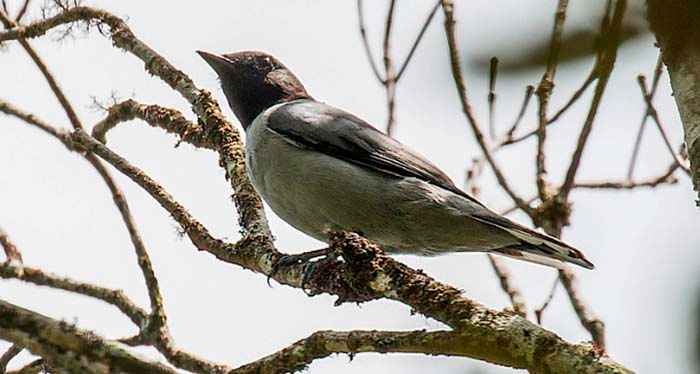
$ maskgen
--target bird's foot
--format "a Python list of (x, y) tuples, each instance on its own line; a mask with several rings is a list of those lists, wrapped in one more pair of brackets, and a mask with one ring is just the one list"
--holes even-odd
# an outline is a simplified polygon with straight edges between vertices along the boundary
[(326, 256), (332, 252), (332, 248), (322, 248), (324, 249), (315, 250), (302, 253), (301, 254), (285, 255), (280, 256), (274, 264), (273, 263), (272, 269), (268, 276), (267, 282), (270, 287), (270, 280), (282, 267), (299, 264), (305, 264), (302, 273), (301, 289), (303, 289), (310, 272), (313, 263), (309, 261), (317, 258)]

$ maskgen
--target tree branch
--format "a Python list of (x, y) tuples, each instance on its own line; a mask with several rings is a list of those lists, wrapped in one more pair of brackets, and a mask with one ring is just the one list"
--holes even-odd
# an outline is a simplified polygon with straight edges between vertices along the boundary
[(568, 0), (559, 0), (557, 6), (547, 62), (546, 69), (536, 90), (539, 103), (538, 110), (538, 127), (536, 133), (537, 137), (536, 168), (536, 181), (538, 193), (541, 201), (547, 201), (549, 198), (546, 183), (546, 162), (545, 157), (546, 129), (548, 118), (547, 110), (549, 101), (554, 85), (554, 78), (558, 64), (559, 52), (561, 48), (561, 42), (568, 4)]
[(41, 286), (44, 286), (83, 295), (103, 301), (116, 307), (136, 325), (140, 327), (144, 326), (148, 318), (148, 313), (134, 303), (120, 290), (115, 290), (102, 287), (64, 277), (57, 276), (32, 267), (24, 266), (20, 267), (11, 265), (7, 263), (0, 263), (0, 278), (7, 279), (15, 279)]
[(221, 165), (225, 168), (234, 192), (234, 198), (239, 214), (239, 222), (246, 234), (252, 236), (261, 235), (263, 240), (269, 241), (271, 237), (260, 198), (255, 192), (245, 172), (244, 151), (240, 135), (224, 117), (218, 105), (209, 92), (197, 88), (189, 77), (181, 71), (177, 69), (150, 47), (137, 38), (122, 19), (102, 10), (81, 6), (67, 9), (52, 17), (0, 33), (0, 41), (37, 37), (60, 25), (78, 22), (85, 22), (89, 25), (100, 24), (109, 28), (109, 36), (115, 46), (132, 54), (143, 61), (147, 72), (158, 77), (180, 94), (192, 105), (193, 110), (202, 121), (206, 135), (216, 147), (221, 159)]
[(694, 189), (699, 194), (696, 203), (700, 205), (700, 94), (700, 26), (697, 21), (697, 15), (700, 11), (700, 5), (697, 1), (687, 0), (662, 1), (658, 0), (649, 0), (647, 14), (651, 28), (655, 35), (662, 54), (663, 60), (668, 69), (675, 100), (682, 120), (691, 168), (691, 173)]
[(526, 212), (531, 212), (531, 208), (526, 203), (526, 202), (513, 191), (503, 173), (493, 157), (490, 149), (486, 141), (474, 114), (466, 92), (466, 87), (462, 73), (459, 53), (456, 40), (454, 27), (455, 23), (453, 9), (453, 3), (449, 0), (443, 0), (442, 5), (445, 16), (445, 27), (448, 43), (450, 60), (452, 73), (460, 99), (463, 111), (471, 127), (475, 137), (485, 157), (492, 169), (500, 186), (502, 187), (519, 208)]
[(594, 94), (589, 111), (577, 141), (577, 145), (566, 173), (566, 177), (558, 194), (561, 199), (565, 201), (573, 186), (580, 163), (587, 141), (592, 129), (597, 112), (599, 106), (606, 88), (616, 60), (622, 21), (627, 4), (627, 0), (616, 0), (615, 7), (609, 24), (604, 20), (604, 26), (601, 34), (605, 36), (606, 46), (601, 53), (599, 60), (599, 75)]
[(207, 138), (202, 127), (198, 124), (188, 121), (182, 113), (174, 109), (166, 108), (156, 105), (145, 105), (130, 99), (114, 105), (107, 110), (108, 115), (93, 127), (92, 136), (101, 142), (106, 144), (106, 133), (122, 122), (126, 122), (137, 118), (142, 120), (149, 124), (150, 126), (160, 128), (169, 133), (179, 135), (180, 141), (184, 141), (191, 144), (196, 147), (216, 150), (216, 146)]
[(511, 274), (501, 260), (494, 255), (488, 254), (488, 257), (494, 271), (499, 280), (502, 289), (508, 296), (515, 313), (527, 319), (527, 308), (525, 299), (518, 289), (513, 285), (510, 278)]
[(690, 176), (690, 171), (684, 162), (676, 152), (670, 141), (656, 109), (653, 104), (652, 97), (646, 84), (646, 78), (642, 75), (638, 75), (638, 83), (647, 107), (647, 111), (654, 121), (667, 149), (676, 163), (683, 170)]
[(168, 374), (176, 374), (176, 371), (161, 364), (138, 357), (116, 344), (105, 340), (88, 331), (79, 329), (67, 323), (53, 319), (0, 300), (0, 330), (0, 338), (21, 345), (33, 353), (46, 359), (51, 363), (71, 373), (105, 373), (110, 372)]
[(2, 246), (4, 250), (8, 264), (13, 262), (22, 265), (23, 261), (21, 253), (13, 242), (9, 238), (6, 232), (0, 227), (0, 246)]

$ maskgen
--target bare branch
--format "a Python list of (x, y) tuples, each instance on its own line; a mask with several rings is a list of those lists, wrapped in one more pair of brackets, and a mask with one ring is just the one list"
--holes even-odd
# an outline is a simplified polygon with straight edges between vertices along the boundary
[(617, 181), (585, 182), (578, 182), (574, 184), (574, 188), (592, 189), (627, 190), (641, 188), (654, 188), (663, 184), (674, 184), (678, 182), (678, 180), (673, 174), (679, 167), (677, 163), (673, 162), (665, 172), (657, 177), (653, 177), (638, 181), (629, 180)]
[(454, 27), (455, 23), (453, 11), (453, 2), (448, 0), (443, 0), (442, 4), (445, 16), (445, 29), (447, 37), (452, 72), (463, 110), (471, 127), (475, 137), (486, 159), (493, 170), (499, 184), (506, 192), (519, 208), (526, 212), (530, 212), (531, 208), (525, 203), (522, 198), (515, 194), (493, 157), (471, 107), (466, 91), (466, 87), (462, 73), (459, 53), (456, 40)]
[[(596, 62), (588, 76), (584, 81), (584, 82), (574, 93), (564, 106), (557, 111), (554, 116), (548, 119), (546, 125), (548, 127), (557, 122), (559, 118), (577, 102), (593, 81), (594, 82), (597, 78), (596, 72), (598, 67), (597, 62)], [(512, 135), (515, 130), (509, 131), (509, 136), (500, 144), (505, 145), (512, 145), (523, 141), (537, 134), (539, 129), (535, 129), (526, 133), (526, 134), (516, 137)]]
[(527, 85), (526, 90), (522, 105), (514, 122), (510, 129), (506, 132), (505, 140), (498, 145), (501, 146), (509, 144), (516, 141), (513, 140), (513, 135), (517, 129), (521, 122), (523, 118), (531, 99), (534, 89), (533, 85)]
[(542, 201), (549, 199), (546, 182), (546, 162), (545, 158), (546, 128), (548, 120), (547, 110), (549, 101), (554, 85), (554, 79), (558, 62), (564, 23), (568, 5), (568, 0), (559, 0), (557, 6), (555, 17), (546, 69), (536, 91), (539, 103), (538, 112), (537, 144), (536, 161), (536, 182), (539, 196)]
[(592, 83), (597, 79), (597, 62), (593, 67), (591, 71), (584, 81), (582, 85), (578, 88), (567, 102), (547, 121), (547, 126), (557, 121), (564, 113), (570, 109), (573, 104), (577, 102), (590, 85)]
[(23, 3), (14, 19), (15, 23), (19, 23), (25, 15), (29, 5), (30, 5), (31, 0), (24, 0)]
[(396, 86), (397, 82), (395, 69), (391, 55), (391, 44), (390, 42), (393, 23), (395, 6), (396, 0), (390, 0), (389, 10), (386, 18), (383, 42), (383, 62), (385, 70), (385, 78), (384, 83), (386, 91), (387, 109), (387, 120), (386, 131), (387, 135), (392, 136), (395, 124), (395, 106)]
[(140, 327), (144, 325), (147, 320), (147, 313), (130, 300), (121, 290), (115, 290), (102, 287), (64, 277), (57, 276), (32, 267), (24, 266), (20, 268), (6, 263), (0, 263), (0, 278), (7, 279), (15, 279), (41, 286), (45, 286), (91, 297), (103, 301), (116, 307), (136, 325)]
[[(634, 145), (628, 168), (627, 179), (632, 180), (642, 140), (647, 121), (650, 115), (648, 106), (643, 116), (636, 136)], [(650, 96), (652, 100), (657, 90), (657, 89), (663, 69), (663, 61), (660, 53), (654, 71)]]
[(495, 119), (495, 105), (496, 97), (495, 88), (497, 76), (498, 68), (498, 60), (496, 57), (492, 57), (490, 61), (489, 78), (489, 92), (487, 102), (488, 100), (488, 107), (489, 113), (488, 122), (489, 134), (492, 141), (496, 138)]
[(525, 299), (518, 289), (511, 283), (511, 274), (502, 262), (495, 255), (488, 254), (488, 257), (495, 273), (499, 280), (502, 289), (508, 296), (512, 305), (514, 312), (527, 319), (527, 308)]
[(401, 66), (396, 76), (396, 81), (399, 81), (411, 60), (426, 31), (428, 27), (431, 23), (434, 16), (442, 1), (437, 1), (428, 16), (426, 20), (423, 24), (420, 31), (413, 44), (407, 56)]
[(544, 312), (548, 307), (553, 299), (560, 281), (558, 275), (554, 281), (549, 293), (543, 304), (534, 311), (537, 323), (540, 324), (542, 323), (542, 317)]
[(177, 69), (150, 47), (137, 38), (122, 19), (102, 10), (81, 6), (66, 9), (66, 10), (52, 17), (10, 30), (0, 34), (0, 42), (21, 38), (31, 38), (43, 35), (54, 27), (80, 21), (100, 24), (110, 28), (109, 36), (115, 46), (136, 56), (144, 62), (147, 72), (160, 78), (172, 88), (183, 96), (192, 105), (193, 111), (201, 118), (207, 137), (212, 138), (221, 157), (221, 165), (225, 168), (234, 192), (234, 198), (239, 214), (239, 221), (246, 234), (253, 236), (260, 235), (268, 241), (271, 237), (260, 198), (255, 192), (245, 172), (243, 143), (238, 132), (224, 117), (218, 105), (209, 92), (198, 89), (187, 75)]
[(120, 123), (129, 121), (136, 118), (143, 120), (153, 127), (161, 128), (167, 132), (179, 135), (180, 141), (184, 141), (193, 145), (199, 148), (204, 148), (216, 150), (216, 146), (207, 138), (201, 125), (188, 121), (182, 113), (174, 109), (166, 108), (156, 105), (147, 105), (141, 104), (133, 100), (127, 100), (114, 105), (108, 109), (108, 115), (101, 121), (94, 126), (92, 132), (93, 137), (103, 143), (106, 143), (106, 133)]
[(385, 81), (380, 74), (376, 63), (371, 50), (368, 39), (365, 26), (363, 7), (363, 0), (357, 0), (357, 5), (359, 28), (361, 37), (366, 55), (376, 79), (381, 83), (384, 84)]
[(594, 313), (584, 302), (579, 295), (577, 284), (577, 279), (572, 271), (568, 269), (559, 270), (559, 278), (566, 291), (571, 304), (579, 319), (583, 327), (591, 334), (596, 350), (606, 352), (605, 327), (604, 322), (599, 318)]
[(0, 313), (3, 317), (0, 321), (0, 338), (25, 347), (33, 353), (46, 359), (51, 363), (69, 372), (92, 373), (117, 372), (137, 372), (159, 374), (176, 374), (176, 371), (166, 366), (136, 356), (114, 343), (109, 342), (91, 332), (79, 329), (64, 322), (58, 321), (0, 300)]
[(666, 146), (674, 160), (679, 166), (683, 170), (690, 176), (690, 169), (685, 164), (685, 163), (676, 152), (671, 144), (667, 134), (656, 109), (654, 107), (651, 94), (648, 89), (646, 83), (646, 78), (642, 75), (638, 75), (638, 82), (647, 107), (647, 111), (654, 121)]
[[(26, 39), (19, 37), (17, 39), (27, 53), (45, 78), (49, 86), (65, 112), (71, 124), (77, 129), (83, 127), (75, 111), (47, 66), (35, 50), (34, 50)], [(4, 25), (6, 29), (17, 27), (17, 23), (12, 20), (4, 13), (0, 12), (0, 20)]]
[(565, 200), (572, 188), (588, 138), (591, 132), (597, 112), (615, 63), (617, 55), (617, 49), (622, 21), (627, 4), (627, 0), (616, 0), (615, 7), (611, 21), (604, 20), (604, 25), (601, 34), (606, 36), (606, 47), (601, 53), (600, 57), (599, 76), (589, 111), (577, 141), (577, 145), (566, 173), (566, 176), (558, 195)]
[(14, 243), (10, 239), (6, 232), (0, 227), (0, 244), (3, 248), (8, 262), (14, 262), (21, 265), (23, 261), (21, 253)]

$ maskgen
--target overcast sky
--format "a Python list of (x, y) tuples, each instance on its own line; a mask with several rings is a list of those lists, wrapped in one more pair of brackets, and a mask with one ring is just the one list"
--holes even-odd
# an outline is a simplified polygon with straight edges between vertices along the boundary
[[(694, 373), (690, 356), (693, 309), (700, 290), (696, 272), (700, 263), (698, 213), (689, 179), (682, 175), (680, 184), (630, 192), (574, 192), (574, 213), (563, 237), (583, 250), (597, 266), (595, 271), (578, 270), (583, 298), (606, 323), (610, 356), (640, 372)], [(149, 196), (120, 174), (117, 178), (132, 206), (162, 286), (171, 329), (178, 345), (212, 360), (236, 366), (252, 361), (321, 329), (439, 329), (441, 324), (412, 313), (406, 306), (387, 301), (333, 307), (333, 296), (306, 297), (301, 291), (275, 284), (268, 288), (264, 277), (218, 261), (178, 236), (176, 224)], [(225, 103), (214, 73), (193, 51), (229, 52), (252, 49), (273, 53), (293, 70), (315, 98), (350, 111), (382, 128), (386, 119), (383, 88), (375, 81), (361, 47), (354, 1), (205, 1), (193, 2), (120, 0), (87, 2), (125, 17), (136, 34)], [(128, 236), (105, 187), (89, 165), (50, 138), (16, 120), (0, 116), (0, 224), (18, 244), (28, 265), (125, 291), (143, 306), (149, 303)], [(466, 165), (479, 153), (460, 109), (449, 69), (442, 16), (439, 12), (397, 90), (397, 138), (430, 158), (461, 185)], [(231, 192), (214, 153), (184, 144), (175, 150), (176, 138), (133, 121), (111, 132), (108, 145), (157, 179), (215, 234), (233, 241), (239, 238)], [(146, 75), (141, 61), (111, 47), (111, 43), (95, 33), (56, 43), (49, 36), (33, 43), (48, 63), (86, 124), (94, 124), (103, 115), (90, 108), (93, 96), (106, 102), (111, 94), (180, 109), (193, 119), (186, 102), (159, 80)], [(623, 46), (581, 166), (580, 180), (623, 178), (636, 130), (644, 109), (635, 78), (640, 73), (651, 74), (658, 55), (652, 37), (647, 36)], [(464, 59), (494, 52), (512, 54), (549, 33), (555, 2), (498, 1), (498, 6), (484, 0), (457, 3), (458, 33)], [(95, 331), (112, 339), (135, 333), (129, 321), (110, 307), (87, 298), (2, 280), (0, 298)], [(515, 372), (467, 359), (398, 355), (362, 354), (349, 361), (347, 356), (336, 356), (312, 363), (308, 373), (334, 373)], [(457, 254), (434, 258), (400, 257), (408, 264), (465, 291), (465, 295), (497, 310), (508, 305), (484, 254)], [(58, 126), (68, 127), (67, 120), (35, 67), (16, 44), (0, 54), (0, 96)], [(550, 179), (560, 182), (587, 109), (588, 95), (549, 132), (548, 156)], [(525, 86), (539, 81), (540, 69), (498, 76), (497, 125), (506, 129), (517, 113)], [(530, 140), (497, 156), (519, 194), (533, 195), (534, 143)], [(433, 1), (397, 2), (394, 38), (395, 54), (404, 57)], [(556, 273), (548, 268), (506, 260), (531, 307), (540, 306)], [(545, 314), (544, 326), (570, 341), (589, 340), (561, 291)], [(671, 161), (654, 127), (647, 131), (637, 176), (659, 175)], [(558, 108), (587, 75), (590, 60), (560, 66), (552, 107)], [(268, 212), (279, 248), (292, 252), (319, 248), (322, 244), (298, 232)], [(675, 145), (681, 141), (681, 125), (665, 76), (655, 100)], [(483, 72), (466, 63), (468, 89), (479, 118), (486, 119), (487, 79)], [(365, 2), (370, 39), (378, 54), (386, 5), (378, 1)], [(483, 201), (498, 210), (510, 205), (488, 172), (481, 181)], [(569, 24), (588, 23), (584, 2), (573, 2)], [(524, 126), (534, 126), (533, 105)]]

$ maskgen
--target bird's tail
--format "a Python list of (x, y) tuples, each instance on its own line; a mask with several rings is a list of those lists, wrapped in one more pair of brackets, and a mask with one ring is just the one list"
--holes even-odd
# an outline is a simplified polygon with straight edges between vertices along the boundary
[(499, 216), (493, 215), (480, 215), (473, 217), (482, 222), (498, 227), (507, 231), (520, 240), (519, 244), (512, 245), (492, 250), (494, 252), (517, 259), (540, 264), (557, 268), (562, 268), (562, 262), (572, 263), (588, 269), (594, 269), (594, 265), (578, 250), (558, 239), (525, 227)]
[(565, 252), (553, 250), (548, 245), (544, 244), (538, 246), (527, 243), (500, 248), (493, 251), (499, 254), (516, 259), (539, 264), (560, 269), (564, 268), (564, 262), (572, 263), (590, 269), (594, 269), (594, 265), (589, 261), (578, 251), (567, 246)]

